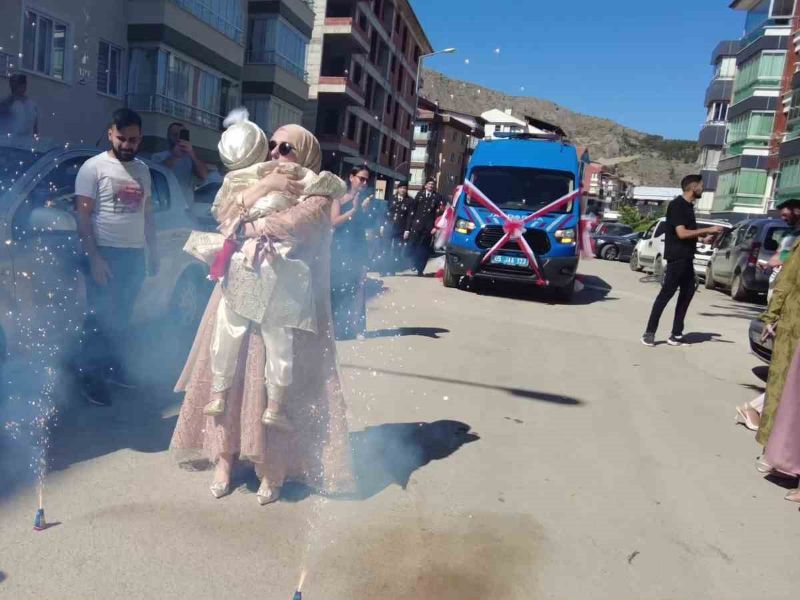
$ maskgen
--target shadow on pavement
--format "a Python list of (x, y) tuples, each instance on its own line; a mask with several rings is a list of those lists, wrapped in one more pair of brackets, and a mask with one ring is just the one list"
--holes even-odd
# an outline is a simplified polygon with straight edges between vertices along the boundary
[(722, 339), (722, 334), (716, 333), (694, 332), (684, 334), (683, 340), (686, 345), (695, 345), (710, 342), (733, 344), (733, 341)]
[(795, 490), (797, 487), (797, 478), (793, 477), (769, 474), (763, 478), (767, 481), (777, 486), (787, 490)]
[(760, 394), (765, 392), (765, 387), (747, 383), (748, 384), (740, 384), (742, 388), (748, 389), (757, 393)]
[(766, 382), (768, 378), (769, 370), (769, 366), (765, 365), (759, 365), (752, 368), (752, 373), (759, 379), (764, 382)]
[(530, 284), (515, 284), (510, 282), (486, 280), (474, 281), (468, 285), (468, 289), (472, 290), (481, 295), (531, 301), (542, 301), (552, 305), (562, 304), (574, 306), (583, 306), (605, 301), (616, 301), (618, 298), (608, 297), (613, 287), (600, 277), (592, 275), (578, 275), (581, 286), (579, 284), (570, 301), (560, 301), (553, 290), (540, 288)]
[(395, 376), (412, 378), (438, 382), (462, 385), (506, 392), (514, 396), (540, 401), (569, 406), (578, 406), (583, 405), (584, 401), (571, 397), (534, 390), (480, 383), (459, 379), (455, 379), (426, 375), (369, 367), (365, 367), (349, 364), (341, 364), (342, 368), (357, 370), (367, 370)]
[(5, 573), (1, 571), (0, 572), (0, 583), (2, 583), (7, 577)]
[[(400, 423), (384, 424), (349, 434), (357, 489), (356, 494), (336, 497), (336, 499), (356, 501), (369, 499), (394, 484), (406, 489), (414, 472), (435, 460), (445, 459), (465, 445), (479, 440), (479, 436), (471, 431), (470, 425), (457, 421), (444, 420), (434, 422)], [(287, 483), (282, 490), (282, 501), (299, 502), (309, 497), (313, 492), (306, 485)], [(257, 489), (257, 482), (249, 481), (248, 488)]]
[(369, 339), (396, 337), (417, 336), (435, 339), (440, 339), (440, 334), (450, 333), (449, 329), (434, 327), (398, 327), (400, 328), (384, 329), (366, 332), (365, 337)]
[(763, 307), (745, 304), (736, 304), (730, 306), (712, 305), (712, 308), (726, 312), (699, 312), (699, 316), (729, 318), (735, 318), (749, 320), (753, 319), (763, 312)]

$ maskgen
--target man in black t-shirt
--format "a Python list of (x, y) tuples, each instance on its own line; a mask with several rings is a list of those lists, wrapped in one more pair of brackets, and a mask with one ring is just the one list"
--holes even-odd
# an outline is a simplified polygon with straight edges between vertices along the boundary
[(673, 346), (682, 346), (684, 320), (695, 291), (695, 277), (693, 261), (698, 239), (722, 233), (723, 229), (719, 226), (697, 229), (694, 211), (694, 202), (702, 196), (703, 190), (701, 175), (688, 175), (681, 182), (683, 194), (670, 202), (666, 214), (665, 257), (667, 264), (663, 286), (654, 303), (645, 333), (642, 338), (642, 343), (647, 346), (655, 346), (655, 336), (662, 313), (676, 292), (680, 290), (678, 297), (672, 331), (667, 343)]

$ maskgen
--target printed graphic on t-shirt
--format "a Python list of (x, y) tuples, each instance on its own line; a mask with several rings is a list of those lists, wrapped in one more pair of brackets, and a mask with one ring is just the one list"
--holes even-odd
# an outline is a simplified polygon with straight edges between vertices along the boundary
[(142, 188), (136, 181), (124, 182), (115, 186), (115, 195), (114, 212), (118, 213), (123, 212), (138, 212), (141, 208), (141, 206), (144, 196)]
[(141, 212), (144, 198), (144, 191), (141, 184), (134, 179), (126, 180), (121, 180), (111, 177), (110, 180), (112, 192), (112, 202), (100, 202), (97, 207), (97, 211), (118, 214), (128, 214)]

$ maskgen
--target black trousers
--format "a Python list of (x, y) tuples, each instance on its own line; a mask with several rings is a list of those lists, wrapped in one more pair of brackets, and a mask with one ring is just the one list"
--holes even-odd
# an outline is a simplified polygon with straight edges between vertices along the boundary
[(667, 305), (675, 294), (679, 290), (672, 330), (673, 335), (683, 335), (685, 317), (695, 292), (696, 284), (693, 259), (684, 259), (668, 262), (667, 265), (664, 283), (654, 303), (646, 329), (647, 333), (656, 333), (660, 319)]
[(431, 244), (430, 240), (423, 240), (421, 241), (413, 241), (408, 244), (408, 254), (412, 264), (412, 268), (419, 273), (423, 273), (431, 256)]
[(107, 247), (100, 246), (98, 250), (100, 254), (107, 262), (112, 275), (107, 284), (103, 287), (95, 282), (91, 275), (88, 263), (85, 265), (87, 297), (89, 312), (84, 329), (82, 359), (81, 361), (85, 376), (89, 379), (102, 379), (104, 375), (112, 371), (120, 371), (123, 367), (123, 356), (127, 347), (130, 320), (136, 299), (146, 277), (145, 258), (145, 250)]

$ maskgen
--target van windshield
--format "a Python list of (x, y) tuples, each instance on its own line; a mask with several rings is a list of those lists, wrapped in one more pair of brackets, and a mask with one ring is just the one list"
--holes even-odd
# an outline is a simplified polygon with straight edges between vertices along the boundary
[[(510, 210), (525, 210), (536, 211), (574, 190), (574, 176), (568, 172), (530, 168), (486, 166), (488, 167), (477, 167), (472, 171), (471, 182), (500, 208)], [(557, 212), (568, 213), (572, 211), (575, 202), (571, 202)], [(478, 204), (468, 198), (468, 203), (473, 206)]]

